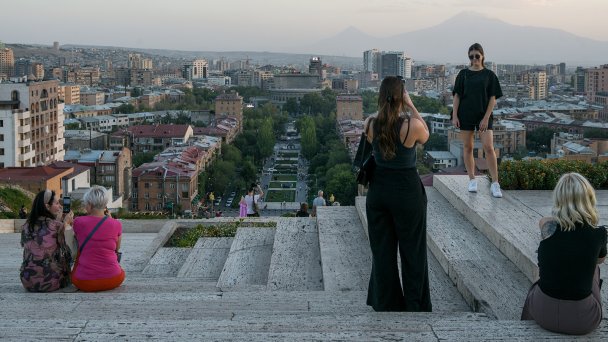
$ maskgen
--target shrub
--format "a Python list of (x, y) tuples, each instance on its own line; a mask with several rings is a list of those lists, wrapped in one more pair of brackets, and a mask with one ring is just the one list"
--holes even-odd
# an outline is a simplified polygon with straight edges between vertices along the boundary
[(181, 228), (177, 229), (166, 244), (165, 247), (178, 247), (193, 248), (200, 237), (234, 237), (239, 226), (254, 227), (276, 227), (276, 222), (250, 222), (242, 223), (245, 222), (241, 219), (240, 221), (220, 223), (212, 225), (204, 225), (200, 224), (192, 228)]
[(501, 182), (501, 187), (510, 190), (552, 190), (561, 176), (562, 175), (569, 172), (576, 172), (581, 174), (588, 179), (593, 186), (597, 189), (608, 187), (608, 162), (597, 164), (591, 164), (583, 161), (561, 160), (522, 160), (520, 161), (506, 161), (500, 164), (499, 169), (499, 178)]

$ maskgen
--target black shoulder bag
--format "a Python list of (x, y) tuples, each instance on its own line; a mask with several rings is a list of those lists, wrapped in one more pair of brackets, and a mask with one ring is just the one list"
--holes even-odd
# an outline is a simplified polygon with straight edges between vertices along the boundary
[(376, 166), (375, 160), (374, 156), (372, 152), (373, 149), (371, 144), (367, 139), (367, 132), (368, 126), (365, 132), (361, 136), (360, 141), (353, 165), (360, 167), (357, 176), (357, 183), (362, 185), (367, 186), (372, 179), (374, 170)]

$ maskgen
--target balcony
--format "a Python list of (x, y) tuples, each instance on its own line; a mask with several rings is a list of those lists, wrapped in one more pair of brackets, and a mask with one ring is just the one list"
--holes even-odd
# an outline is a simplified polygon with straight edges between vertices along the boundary
[(20, 162), (24, 162), (28, 160), (30, 160), (35, 157), (35, 152), (36, 151), (32, 150), (28, 152), (23, 154), (18, 155), (18, 161)]
[(27, 124), (29, 125), (18, 126), (17, 129), (17, 133), (22, 134), (29, 133), (31, 130), (31, 125)]
[(25, 139), (17, 141), (17, 147), (20, 148), (27, 147), (31, 145), (31, 141), (28, 137), (27, 139)]

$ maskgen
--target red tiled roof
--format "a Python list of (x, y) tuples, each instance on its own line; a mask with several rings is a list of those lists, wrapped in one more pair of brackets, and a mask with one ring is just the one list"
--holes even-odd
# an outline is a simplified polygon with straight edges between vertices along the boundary
[(187, 131), (190, 126), (188, 125), (136, 125), (134, 126), (128, 127), (128, 131), (136, 138), (144, 137), (157, 138), (161, 138), (165, 137), (167, 138), (174, 137), (179, 138), (185, 136)]
[(61, 174), (67, 170), (65, 169), (54, 168), (49, 166), (41, 166), (39, 167), (12, 167), (0, 169), (0, 180), (8, 181), (12, 181), (45, 180), (55, 177)]

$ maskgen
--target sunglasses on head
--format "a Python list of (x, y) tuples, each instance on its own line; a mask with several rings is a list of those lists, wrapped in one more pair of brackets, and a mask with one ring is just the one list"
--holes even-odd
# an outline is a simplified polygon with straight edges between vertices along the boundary
[(477, 59), (478, 61), (481, 57), (481, 55), (479, 54), (473, 54), (475, 55), (470, 55), (468, 56), (470, 60)]

